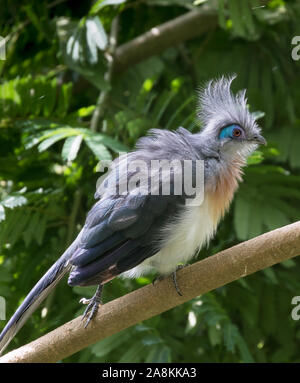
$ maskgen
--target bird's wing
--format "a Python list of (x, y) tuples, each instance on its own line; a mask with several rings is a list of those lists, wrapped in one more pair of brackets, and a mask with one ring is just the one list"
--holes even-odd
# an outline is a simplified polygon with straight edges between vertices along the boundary
[(79, 246), (70, 259), (70, 263), (74, 266), (70, 274), (68, 284), (74, 285), (88, 286), (107, 282), (116, 276), (136, 266), (144, 260), (159, 251), (159, 236), (164, 225), (175, 216), (183, 201), (182, 196), (174, 195), (136, 195), (128, 194), (117, 198), (107, 198), (96, 203), (89, 213), (81, 235)]

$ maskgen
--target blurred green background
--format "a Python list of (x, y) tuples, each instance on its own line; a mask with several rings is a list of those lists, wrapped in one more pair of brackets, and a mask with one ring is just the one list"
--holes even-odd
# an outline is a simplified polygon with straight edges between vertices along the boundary
[[(36, 282), (74, 239), (94, 201), (93, 197), (98, 177), (97, 164), (102, 160), (116, 157), (118, 152), (132, 149), (137, 139), (151, 128), (172, 129), (182, 126), (195, 133), (201, 128), (197, 119), (197, 88), (206, 81), (219, 75), (237, 73), (234, 90), (246, 88), (250, 111), (255, 112), (269, 146), (254, 153), (245, 172), (244, 180), (210, 247), (201, 251), (199, 259), (270, 230), (300, 219), (300, 61), (292, 59), (292, 50), (300, 58), (300, 51), (291, 39), (300, 34), (300, 1), (277, 0), (266, 1), (254, 0), (193, 1), (189, 0), (111, 0), (74, 2), (69, 0), (44, 1), (24, 0), (16, 1), (2, 0), (0, 34), (6, 41), (6, 59), (0, 61), (0, 294), (7, 299), (7, 320)], [(300, 323), (291, 319), (292, 297), (300, 294), (300, 260), (295, 258), (218, 289), (106, 339), (68, 358), (65, 362), (300, 362)], [(71, 288), (63, 281), (36, 312), (10, 345), (10, 349), (23, 345), (82, 313), (83, 309), (78, 302), (82, 296), (92, 296), (95, 288)], [(159, 37), (152, 47), (146, 44), (126, 66), (120, 58), (124, 45), (155, 27), (196, 10), (203, 16), (192, 39), (185, 40), (181, 32), (174, 45), (160, 47)], [(151, 282), (150, 277), (133, 280), (117, 279), (107, 284), (104, 290), (104, 301), (108, 301)], [(115, 34), (117, 26), (117, 47), (110, 43), (109, 36)], [(168, 36), (178, 33), (175, 27), (169, 29)]]

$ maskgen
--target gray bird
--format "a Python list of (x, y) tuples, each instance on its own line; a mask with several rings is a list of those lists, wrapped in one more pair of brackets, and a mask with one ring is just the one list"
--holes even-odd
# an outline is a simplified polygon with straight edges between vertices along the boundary
[[(88, 214), (84, 226), (73, 243), (32, 289), (0, 334), (0, 351), (1, 353), (30, 316), (64, 276), (69, 271), (68, 285), (73, 286), (99, 285), (93, 299), (84, 299), (80, 301), (88, 305), (83, 317), (87, 317), (86, 326), (95, 314), (101, 302), (102, 286), (117, 276), (136, 277), (154, 270), (161, 276), (173, 275), (176, 288), (181, 293), (176, 283), (176, 269), (179, 263), (187, 263), (213, 236), (220, 220), (228, 208), (238, 186), (247, 157), (260, 144), (266, 144), (254, 117), (247, 108), (244, 90), (235, 95), (230, 90), (232, 78), (223, 77), (218, 80), (209, 82), (199, 93), (199, 115), (203, 128), (199, 133), (193, 134), (183, 128), (173, 131), (152, 129), (147, 136), (139, 139), (135, 150), (116, 159), (113, 167), (94, 195), (98, 200)], [(194, 185), (202, 168), (204, 184), (199, 189), (195, 188), (193, 193), (187, 193), (185, 189), (177, 190), (188, 178)], [(153, 166), (153, 160), (174, 162), (168, 176), (158, 167)], [(169, 185), (169, 192), (164, 193), (162, 188)], [(202, 163), (203, 167), (198, 169), (196, 163)], [(136, 163), (140, 164), (137, 168), (130, 166)], [(190, 167), (179, 166), (187, 163)], [(125, 192), (119, 190), (125, 187)]]

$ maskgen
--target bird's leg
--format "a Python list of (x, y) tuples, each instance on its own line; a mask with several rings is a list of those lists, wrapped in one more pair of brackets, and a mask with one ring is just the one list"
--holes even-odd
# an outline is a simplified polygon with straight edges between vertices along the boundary
[(172, 279), (176, 290), (178, 294), (178, 295), (182, 296), (183, 295), (177, 283), (177, 271), (185, 267), (187, 265), (179, 265), (175, 268), (177, 269), (172, 273)]
[[(178, 265), (173, 273), (171, 274), (172, 276), (173, 283), (175, 287), (177, 293), (181, 296), (183, 295), (177, 283), (177, 274), (176, 276), (177, 271), (183, 268), (188, 265)], [(152, 284), (154, 285), (155, 283), (164, 279), (164, 276), (158, 276), (153, 279)]]
[(178, 295), (182, 296), (182, 294), (178, 285), (177, 282), (176, 274), (177, 270), (176, 270), (172, 273), (172, 277), (173, 283), (178, 294)]
[(102, 304), (102, 299), (101, 299), (103, 287), (103, 285), (99, 285), (94, 295), (91, 299), (81, 298), (80, 303), (89, 305), (88, 306), (84, 312), (82, 319), (83, 320), (88, 316), (87, 320), (84, 327), (86, 328), (90, 322), (96, 314), (100, 305)]

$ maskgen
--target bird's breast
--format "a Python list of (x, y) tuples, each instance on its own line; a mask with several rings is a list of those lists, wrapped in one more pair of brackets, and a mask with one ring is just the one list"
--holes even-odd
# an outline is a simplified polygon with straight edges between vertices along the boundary
[(209, 203), (209, 199), (205, 195), (204, 199), (199, 197), (199, 205), (197, 205), (197, 196), (192, 206), (185, 206), (175, 219), (164, 228), (164, 239), (160, 245), (161, 249), (157, 254), (145, 261), (148, 264), (155, 268), (160, 274), (167, 275), (174, 271), (178, 263), (185, 263), (189, 261), (201, 247), (207, 243), (214, 233), (216, 227), (214, 222)]
[(165, 239), (161, 250), (154, 256), (149, 259), (149, 263), (154, 267), (162, 274), (167, 274), (171, 273), (179, 262), (185, 263), (195, 255), (213, 236), (217, 228), (218, 223), (228, 208), (240, 181), (242, 173), (241, 169), (243, 164), (241, 161), (237, 160), (227, 167), (222, 167), (213, 179), (205, 185), (204, 192), (204, 196), (197, 196), (192, 206), (187, 205), (182, 210), (180, 215), (165, 228)]
[(229, 166), (225, 166), (220, 169), (216, 174), (208, 183), (206, 186), (206, 194), (208, 198), (208, 203), (210, 207), (211, 215), (213, 221), (216, 227), (220, 220), (228, 209), (233, 198), (234, 194), (238, 187), (238, 183), (242, 178), (242, 170), (243, 162), (240, 160), (235, 160)]
[(172, 219), (167, 226), (163, 229), (162, 238), (164, 238), (160, 243), (160, 250), (153, 256), (147, 259), (138, 266), (126, 273), (126, 276), (138, 276), (147, 273), (153, 268), (157, 270), (159, 274), (167, 275), (173, 272), (178, 264), (188, 262), (203, 246), (207, 244), (214, 234), (220, 220), (228, 208), (233, 197), (234, 193), (238, 186), (238, 181), (241, 180), (241, 167), (238, 162), (233, 164), (229, 169), (225, 168), (220, 171), (216, 177), (205, 185), (204, 192), (204, 196), (196, 196), (192, 205), (188, 205), (184, 206), (177, 216)]

